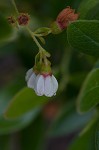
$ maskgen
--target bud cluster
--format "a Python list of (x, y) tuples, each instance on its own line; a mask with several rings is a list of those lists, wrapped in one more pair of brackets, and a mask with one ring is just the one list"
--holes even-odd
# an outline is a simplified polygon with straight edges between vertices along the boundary
[(7, 18), (9, 23), (12, 24), (12, 25), (17, 23), (17, 24), (21, 26), (25, 26), (29, 24), (30, 16), (28, 14), (24, 13), (20, 13), (17, 17), (10, 16)]

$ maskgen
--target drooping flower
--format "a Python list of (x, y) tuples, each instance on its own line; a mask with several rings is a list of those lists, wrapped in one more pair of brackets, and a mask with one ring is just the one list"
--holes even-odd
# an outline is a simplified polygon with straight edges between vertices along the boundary
[(33, 72), (33, 68), (32, 68), (28, 70), (26, 74), (25, 79), (27, 83), (27, 86), (30, 88), (34, 89), (35, 82), (36, 78), (36, 74)]
[(56, 92), (58, 88), (58, 83), (56, 79), (53, 75), (47, 75), (41, 74), (43, 75), (38, 74), (36, 78), (36, 81), (34, 89), (37, 95), (40, 96), (44, 95), (48, 97), (52, 97), (52, 96), (56, 95)]
[(65, 29), (66, 29), (69, 24), (70, 23), (78, 19), (79, 16), (76, 12), (75, 14), (75, 10), (70, 8), (69, 5), (68, 7), (62, 10), (59, 14), (56, 19), (56, 21), (54, 21), (51, 25), (52, 33), (54, 34), (58, 34), (64, 30)]
[(56, 95), (56, 92), (58, 88), (58, 83), (55, 77), (51, 74), (40, 74), (36, 75), (33, 71), (33, 69), (30, 69), (26, 74), (26, 78), (25, 78), (27, 82), (27, 86), (30, 88), (34, 89), (35, 93), (39, 96), (43, 96), (44, 95), (48, 97), (52, 97), (52, 96)]

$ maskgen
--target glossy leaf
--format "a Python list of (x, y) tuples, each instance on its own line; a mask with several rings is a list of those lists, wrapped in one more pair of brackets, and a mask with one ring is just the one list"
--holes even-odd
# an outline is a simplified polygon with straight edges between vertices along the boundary
[(95, 142), (96, 150), (99, 150), (99, 123), (96, 128), (95, 138)]
[(99, 19), (99, 0), (83, 0), (82, 3), (81, 3), (79, 8), (78, 11), (80, 13), (79, 18), (82, 19)]
[(55, 136), (53, 137), (61, 136), (72, 133), (82, 128), (91, 118), (93, 113), (88, 113), (84, 115), (82, 115), (78, 114), (76, 110), (75, 111), (75, 106), (72, 104), (68, 105), (66, 105), (63, 110), (63, 107), (61, 112), (62, 113), (60, 113), (52, 124), (52, 125), (49, 131), (49, 136)]
[(72, 144), (71, 144), (68, 150), (80, 150), (78, 149), (83, 150), (95, 150), (95, 133), (97, 125), (97, 119), (95, 118), (87, 125), (86, 129), (87, 127), (87, 131), (86, 131), (77, 137), (77, 140), (76, 138)]
[(4, 118), (3, 114), (8, 104), (11, 99), (15, 94), (17, 92), (23, 87), (24, 83), (24, 82), (21, 78), (17, 78), (19, 79), (16, 79), (0, 92), (0, 134), (7, 134), (13, 132), (14, 132), (23, 128), (29, 124), (36, 116), (40, 111), (41, 109), (39, 108), (34, 110), (30, 112), (25, 114), (25, 115), (20, 118), (12, 120), (8, 120)]
[(82, 21), (80, 20), (75, 22), (74, 22), (69, 25), (68, 28), (68, 41), (71, 46), (81, 52), (86, 54), (95, 56), (99, 56), (99, 21), (92, 20), (88, 21), (82, 20)]
[(48, 100), (48, 98), (43, 96), (41, 97), (37, 96), (33, 90), (34, 89), (26, 88), (28, 87), (24, 88), (12, 99), (12, 100), (7, 109), (5, 113), (5, 117), (8, 118), (15, 118), (19, 117), (32, 110), (40, 106), (45, 104)]
[(0, 90), (0, 114), (1, 116), (4, 112), (4, 111), (12, 98), (16, 93), (24, 87), (25, 83), (22, 75), (22, 77), (18, 76), (20, 77), (15, 78), (14, 81), (13, 81), (4, 88), (5, 89)]
[(80, 112), (84, 112), (88, 111), (94, 107), (99, 103), (99, 68), (95, 69), (93, 69), (89, 74), (86, 79), (83, 85), (79, 95), (78, 98), (78, 109)]
[(11, 120), (9, 120), (5, 119), (2, 115), (0, 118), (0, 134), (6, 134), (14, 132), (19, 130), (25, 127), (34, 119), (35, 119), (35, 118), (40, 111), (39, 107), (38, 109), (36, 109), (26, 114), (22, 117), (17, 119)]

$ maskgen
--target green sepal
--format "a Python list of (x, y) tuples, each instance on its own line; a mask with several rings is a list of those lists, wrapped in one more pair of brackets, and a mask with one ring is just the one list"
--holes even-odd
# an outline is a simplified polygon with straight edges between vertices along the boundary
[(51, 24), (50, 28), (51, 27), (52, 34), (60, 34), (62, 31), (62, 29), (61, 29), (56, 21), (55, 21)]
[(41, 69), (40, 73), (43, 74), (52, 74), (52, 69), (51, 71), (50, 62), (48, 65), (44, 64), (43, 63)]
[(51, 29), (46, 27), (43, 27), (38, 29), (33, 33), (38, 34), (40, 34), (40, 36), (46, 36), (51, 33)]

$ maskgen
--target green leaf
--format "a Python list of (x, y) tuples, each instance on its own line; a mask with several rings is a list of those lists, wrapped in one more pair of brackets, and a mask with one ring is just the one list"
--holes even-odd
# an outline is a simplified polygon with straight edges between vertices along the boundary
[(95, 150), (95, 133), (97, 125), (98, 119), (97, 121), (97, 116), (96, 118), (92, 118), (94, 119), (90, 122), (88, 124), (85, 128), (86, 129), (83, 129), (87, 131), (83, 131), (82, 134), (79, 135), (70, 146), (68, 150), (80, 150), (78, 149), (83, 150)]
[(11, 27), (8, 23), (7, 20), (0, 15), (0, 42), (4, 41), (6, 39), (10, 37), (8, 36), (10, 36), (12, 32), (12, 28)]
[(68, 28), (68, 41), (71, 46), (79, 51), (84, 53), (87, 54), (95, 56), (99, 56), (99, 21), (92, 20), (90, 21), (81, 20), (74, 22), (69, 25)]
[(74, 105), (70, 103), (67, 107), (67, 105), (63, 108), (62, 109), (62, 110), (55, 120), (52, 124), (49, 131), (49, 136), (55, 136), (53, 137), (61, 136), (72, 133), (78, 130), (79, 129), (81, 129), (84, 125), (88, 123), (88, 122), (91, 118), (93, 113), (88, 113), (84, 115), (82, 115), (78, 114), (76, 110)]
[(80, 92), (80, 93), (78, 97), (78, 110), (81, 112), (86, 112), (93, 108), (94, 107), (99, 103), (99, 68), (95, 68), (97, 69), (94, 69), (90, 72), (85, 81)]
[(12, 120), (7, 120), (2, 116), (0, 116), (0, 134), (6, 134), (17, 131), (25, 127), (34, 119), (35, 119), (35, 118), (40, 111), (39, 107), (38, 109), (36, 109), (30, 112), (25, 114), (25, 115), (19, 118)]
[(8, 118), (15, 118), (19, 117), (32, 110), (40, 106), (45, 104), (48, 100), (48, 98), (43, 96), (41, 97), (37, 96), (33, 90), (34, 89), (31, 89), (26, 87), (22, 89), (12, 100), (7, 109), (5, 113), (5, 117)]
[(16, 93), (24, 87), (24, 81), (23, 77), (24, 76), (20, 77), (21, 76), (17, 77), (17, 80), (15, 77), (14, 81), (13, 81), (9, 84), (3, 89), (0, 91), (0, 114), (1, 116), (4, 112), (4, 111), (9, 103), (9, 102)]
[(85, 19), (89, 20), (87, 19), (94, 20), (99, 20), (99, 1), (98, 4), (95, 5), (87, 14), (85, 18)]
[(96, 150), (99, 150), (99, 123), (96, 129), (95, 140)]
[(78, 12), (80, 13), (79, 17), (80, 15), (80, 19), (99, 19), (99, 0), (83, 0), (80, 6)]
[(20, 118), (19, 118), (12, 120), (6, 120), (3, 115), (4, 112), (10, 100), (15, 94), (17, 92), (22, 88), (24, 84), (24, 80), (21, 80), (24, 78), (17, 78), (19, 79), (14, 79), (14, 82), (10, 83), (7, 87), (0, 91), (0, 134), (7, 134), (13, 132), (14, 132), (23, 128), (28, 125), (31, 121), (32, 120), (33, 120), (40, 111), (41, 110), (40, 108), (36, 109), (34, 109), (34, 110), (30, 112), (25, 114), (25, 115)]

